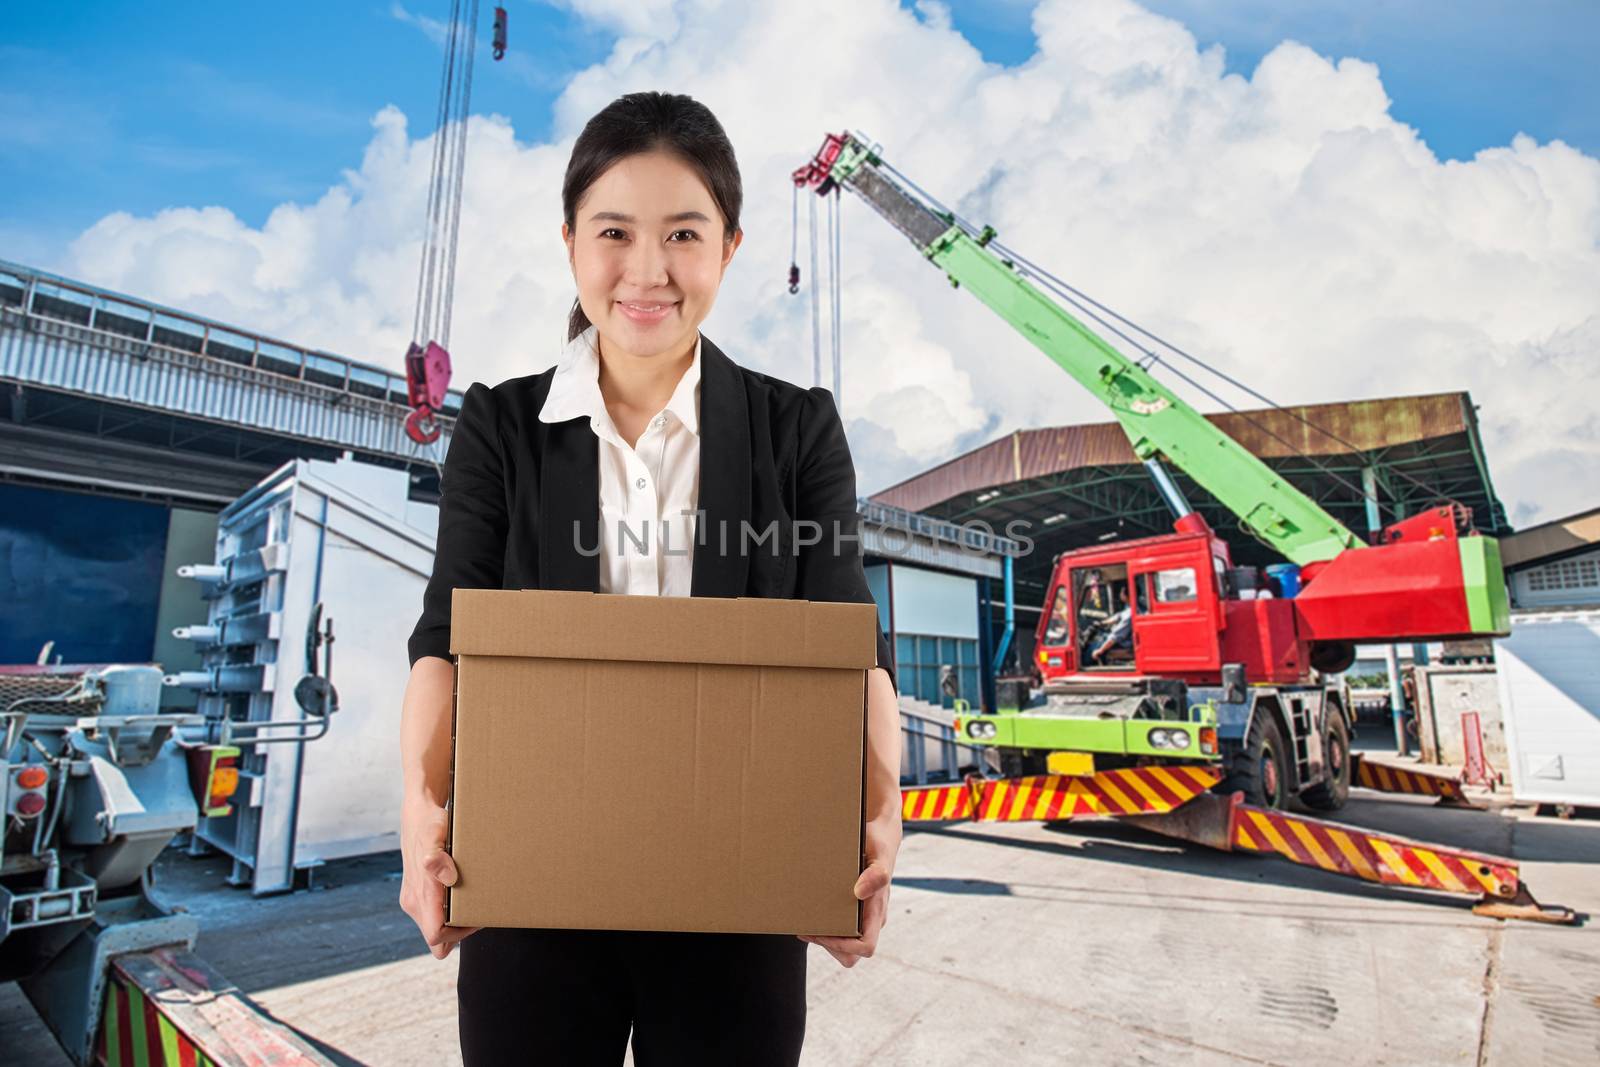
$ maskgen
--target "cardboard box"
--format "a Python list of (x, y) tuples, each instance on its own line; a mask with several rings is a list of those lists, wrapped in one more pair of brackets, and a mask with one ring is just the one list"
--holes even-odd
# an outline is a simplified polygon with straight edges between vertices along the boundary
[(852, 888), (862, 868), (867, 670), (875, 665), (877, 621), (874, 605), (752, 598), (650, 597), (567, 591), (457, 589), (453, 593), (451, 647), (457, 663), (450, 849), (460, 876), (446, 897), (450, 925), (824, 934), (859, 934), (860, 907)]

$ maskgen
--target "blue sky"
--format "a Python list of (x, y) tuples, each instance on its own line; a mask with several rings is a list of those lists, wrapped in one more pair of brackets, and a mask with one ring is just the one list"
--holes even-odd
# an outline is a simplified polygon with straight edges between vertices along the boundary
[[(169, 205), (223, 205), (253, 226), (281, 201), (312, 201), (361, 157), (373, 113), (390, 102), (407, 112), (416, 136), (432, 125), (440, 52), (415, 17), (446, 15), (443, 0), (318, 3), (284, 0), (273, 5), (105, 3), (16, 5), (9, 13), (0, 55), (0, 167), (6, 190), (0, 205), (0, 257), (49, 265), (77, 233), (116, 209), (144, 216)], [(1146, 0), (1146, 6), (1182, 20), (1203, 44), (1224, 44), (1230, 69), (1247, 75), (1266, 50), (1289, 37), (1328, 55), (1356, 55), (1378, 63), (1397, 118), (1416, 127), (1439, 156), (1464, 159), (1523, 130), (1542, 142), (1558, 137), (1591, 154), (1600, 151), (1600, 68), (1581, 51), (1600, 39), (1600, 3), (1584, 0), (1358, 2), (1349, 0)], [(548, 129), (550, 103), (571, 75), (605, 56), (613, 37), (551, 3), (510, 0), (512, 56), (498, 65), (480, 52), (473, 108), (508, 115), (523, 141), (542, 139)], [(1026, 0), (951, 0), (951, 20), (992, 62), (1024, 62), (1033, 46)], [(482, 5), (485, 34), (492, 3)]]

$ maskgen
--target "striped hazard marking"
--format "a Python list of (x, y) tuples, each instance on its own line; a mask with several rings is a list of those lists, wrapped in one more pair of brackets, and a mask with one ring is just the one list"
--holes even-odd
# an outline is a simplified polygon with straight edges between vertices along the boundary
[(1506, 859), (1441, 848), (1343, 825), (1240, 805), (1232, 831), (1234, 848), (1278, 855), (1293, 862), (1380, 883), (1507, 899), (1517, 894), (1520, 880), (1518, 864)]
[(112, 980), (107, 985), (105, 1007), (97, 1061), (111, 1067), (216, 1067), (216, 1062), (196, 1047), (193, 1042), (156, 1008), (155, 1002), (134, 985), (118, 978), (114, 971)]
[(1397, 767), (1373, 761), (1363, 757), (1355, 757), (1353, 785), (1384, 792), (1438, 797), (1442, 800), (1464, 804), (1469, 803), (1458, 780), (1440, 774)]
[(957, 784), (907, 789), (902, 790), (902, 821), (941, 821), (970, 819), (972, 814), (972, 791), (965, 782)]
[(903, 821), (941, 821), (967, 819), (982, 821), (1048, 821), (1080, 817), (1167, 813), (1213, 787), (1221, 778), (1213, 768), (1192, 766), (1120, 768), (1087, 776), (1038, 775), (996, 780), (969, 779), (967, 783), (903, 790)]
[(109, 1067), (334, 1067), (332, 1062), (288, 1028), (259, 1012), (237, 989), (202, 960), (177, 946), (117, 956), (110, 964), (94, 1062)]

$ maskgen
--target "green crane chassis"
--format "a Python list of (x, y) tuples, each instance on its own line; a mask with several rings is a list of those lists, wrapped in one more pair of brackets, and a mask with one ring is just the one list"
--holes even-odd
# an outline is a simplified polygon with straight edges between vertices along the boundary
[[(1244, 791), (1247, 804), (1282, 809), (1295, 800), (1315, 810), (1336, 811), (1347, 799), (1352, 770), (1349, 743), (1354, 727), (1342, 684), (1294, 686), (1256, 685), (1191, 686), (1164, 679), (1068, 682), (1052, 686), (1022, 707), (1023, 686), (1000, 684), (1002, 706), (993, 714), (959, 714), (954, 725), (963, 744), (996, 749), (1004, 775), (1039, 774), (1062, 766), (1081, 774), (1122, 767), (1185, 762), (1217, 767), (1225, 776), (1218, 792)], [(1064, 760), (1049, 759), (1055, 753), (1074, 754)]]

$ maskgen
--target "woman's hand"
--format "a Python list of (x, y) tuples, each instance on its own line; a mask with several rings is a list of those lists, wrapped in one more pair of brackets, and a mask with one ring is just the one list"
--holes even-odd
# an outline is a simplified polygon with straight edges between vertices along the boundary
[(458, 873), (452, 858), (444, 849), (448, 826), (447, 810), (424, 796), (411, 796), (403, 803), (401, 825), (403, 876), (399, 900), (402, 908), (416, 923), (435, 958), (444, 959), (459, 941), (476, 931), (477, 927), (450, 927), (445, 925), (444, 904), (444, 887), (456, 884)]
[(863, 901), (861, 932), (859, 937), (799, 936), (800, 940), (822, 946), (844, 967), (852, 967), (862, 959), (871, 957), (875, 952), (880, 932), (887, 919), (893, 870), (902, 834), (900, 813), (896, 810), (892, 816), (868, 821), (864, 827), (865, 852), (867, 865), (858, 878), (854, 891), (856, 898)]

